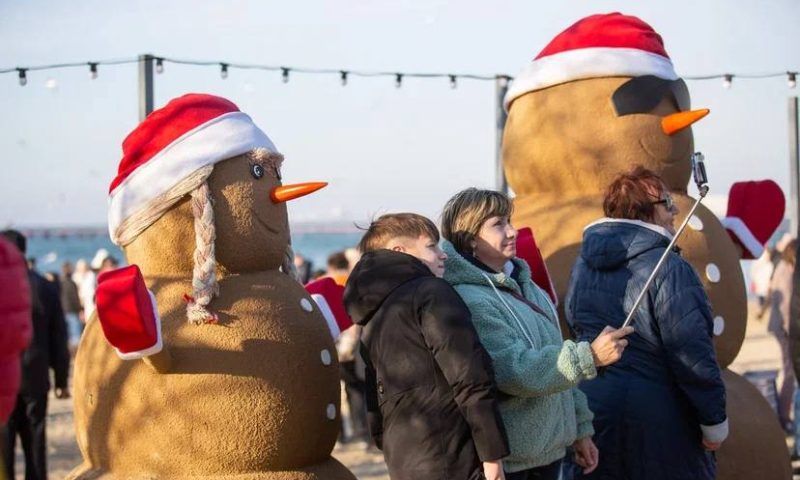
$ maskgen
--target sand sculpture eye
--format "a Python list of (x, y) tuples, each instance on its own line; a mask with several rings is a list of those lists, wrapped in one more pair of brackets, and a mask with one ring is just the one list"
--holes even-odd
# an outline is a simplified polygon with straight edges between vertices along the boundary
[(282, 179), (280, 172), (280, 169), (277, 167), (275, 167), (274, 170), (274, 174), (277, 180), (279, 181), (283, 180)]
[(251, 164), (250, 169), (251, 175), (256, 179), (260, 179), (264, 176), (265, 172), (265, 170), (263, 166), (259, 164)]

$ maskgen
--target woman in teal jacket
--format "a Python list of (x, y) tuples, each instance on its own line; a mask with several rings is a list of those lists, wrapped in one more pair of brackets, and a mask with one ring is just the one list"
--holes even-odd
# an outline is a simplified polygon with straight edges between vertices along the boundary
[(591, 439), (593, 434), (592, 415), (585, 396), (576, 387), (581, 381), (595, 378), (598, 367), (612, 364), (620, 358), (627, 342), (623, 337), (633, 329), (617, 330), (607, 328), (591, 344), (562, 339), (556, 311), (546, 294), (533, 283), (528, 265), (516, 256), (516, 231), (511, 225), (512, 204), (506, 196), (498, 192), (471, 188), (457, 194), (446, 203), (442, 215), (443, 248), (447, 255), (444, 278), (454, 286), (469, 308), (480, 339), (493, 361), (497, 385), (500, 392), (500, 411), (508, 433), (511, 453), (504, 461), (507, 480), (557, 479), (567, 447), (572, 446), (576, 462), (588, 473), (598, 465), (598, 452)]

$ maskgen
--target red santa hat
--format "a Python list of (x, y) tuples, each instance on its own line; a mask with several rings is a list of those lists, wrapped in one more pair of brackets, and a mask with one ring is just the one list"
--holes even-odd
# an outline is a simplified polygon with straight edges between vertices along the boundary
[(748, 181), (734, 183), (729, 192), (727, 214), (722, 222), (732, 239), (743, 247), (743, 259), (754, 259), (760, 257), (763, 252), (765, 246), (784, 218), (785, 208), (785, 197), (780, 187), (772, 180)]
[(201, 184), (208, 175), (192, 178), (198, 171), (217, 162), (259, 149), (277, 153), (275, 146), (264, 132), (257, 127), (249, 116), (239, 110), (235, 104), (223, 98), (205, 94), (188, 94), (171, 101), (164, 107), (151, 113), (123, 142), (123, 156), (116, 176), (110, 185), (108, 222), (111, 239), (118, 245), (127, 244), (183, 196)]
[(636, 17), (616, 13), (593, 15), (580, 20), (556, 36), (514, 80), (505, 96), (504, 105), (507, 110), (514, 100), (525, 93), (576, 80), (603, 77), (631, 77), (651, 75), (668, 80), (676, 80), (678, 76), (664, 47), (661, 36), (649, 25)]

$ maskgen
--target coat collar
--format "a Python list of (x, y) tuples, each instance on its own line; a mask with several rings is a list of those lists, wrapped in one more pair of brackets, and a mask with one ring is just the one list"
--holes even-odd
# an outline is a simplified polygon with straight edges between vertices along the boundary
[(667, 230), (659, 225), (639, 220), (604, 217), (591, 223), (584, 228), (584, 232), (590, 228), (599, 225), (613, 223), (621, 223), (635, 225), (651, 230), (665, 237), (670, 241), (673, 239), (673, 235)]
[[(520, 284), (531, 283), (531, 271), (525, 261), (515, 257), (506, 264), (503, 272), (493, 273), (485, 271), (471, 262), (455, 249), (451, 242), (443, 239), (442, 244), (443, 251), (449, 256), (445, 261), (445, 280), (453, 285), (464, 284), (474, 284), (488, 287), (486, 280), (487, 276), (495, 286), (510, 289), (519, 294), (523, 292)], [(516, 272), (517, 281), (512, 276), (512, 272)]]

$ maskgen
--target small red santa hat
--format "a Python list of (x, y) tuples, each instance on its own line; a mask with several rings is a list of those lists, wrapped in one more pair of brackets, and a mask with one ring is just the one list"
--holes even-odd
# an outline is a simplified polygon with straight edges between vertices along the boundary
[(743, 259), (754, 259), (760, 257), (763, 252), (765, 246), (784, 218), (785, 208), (785, 197), (780, 187), (772, 180), (748, 181), (734, 183), (729, 192), (727, 213), (722, 222), (732, 239), (743, 247)]
[(348, 328), (354, 323), (345, 310), (343, 297), (345, 288), (337, 284), (331, 277), (324, 277), (304, 285), (306, 290), (317, 304), (323, 316), (334, 339), (338, 338), (341, 333)]
[(504, 105), (507, 110), (515, 99), (525, 93), (576, 80), (603, 77), (632, 77), (650, 75), (669, 80), (679, 78), (665, 49), (660, 35), (649, 25), (638, 18), (616, 13), (593, 15), (580, 20), (556, 36), (514, 80), (505, 96)]
[(123, 246), (128, 243), (182, 197), (203, 182), (208, 175), (192, 178), (203, 167), (258, 149), (277, 153), (275, 146), (264, 132), (257, 127), (249, 116), (239, 110), (235, 104), (223, 98), (206, 94), (188, 94), (172, 100), (164, 107), (151, 113), (123, 142), (123, 156), (116, 176), (110, 186), (108, 224), (112, 242)]

